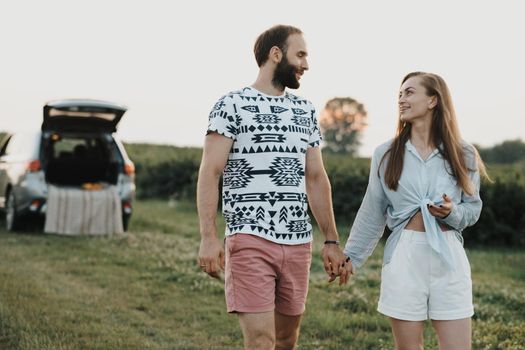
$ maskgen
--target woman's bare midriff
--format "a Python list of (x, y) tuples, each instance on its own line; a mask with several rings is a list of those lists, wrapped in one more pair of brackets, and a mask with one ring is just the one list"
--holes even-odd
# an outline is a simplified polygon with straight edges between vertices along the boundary
[[(418, 211), (409, 221), (405, 228), (405, 229), (409, 230), (418, 231), (423, 233), (425, 230), (422, 216), (421, 211)], [(440, 228), (444, 231), (450, 230), (449, 226), (440, 222), (439, 223)]]

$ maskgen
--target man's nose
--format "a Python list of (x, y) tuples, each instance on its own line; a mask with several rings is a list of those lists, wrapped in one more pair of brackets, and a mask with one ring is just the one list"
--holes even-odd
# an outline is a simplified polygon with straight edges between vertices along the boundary
[(305, 59), (302, 65), (302, 69), (304, 70), (308, 70), (309, 69), (309, 65), (307, 60)]

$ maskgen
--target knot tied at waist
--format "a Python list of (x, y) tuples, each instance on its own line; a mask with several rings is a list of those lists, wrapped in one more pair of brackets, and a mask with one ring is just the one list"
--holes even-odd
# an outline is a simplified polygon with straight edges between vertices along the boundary
[(422, 214), (424, 227), (425, 227), (425, 235), (430, 246), (442, 259), (450, 270), (455, 270), (455, 261), (445, 236), (442, 231), (437, 218), (430, 213), (428, 206), (434, 204), (434, 201), (427, 198), (423, 198), (420, 203), (420, 209)]

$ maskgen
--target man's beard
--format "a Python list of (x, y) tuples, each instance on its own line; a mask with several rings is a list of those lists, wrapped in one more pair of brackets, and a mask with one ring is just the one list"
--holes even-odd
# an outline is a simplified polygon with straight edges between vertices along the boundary
[(289, 63), (285, 55), (276, 67), (272, 81), (272, 84), (277, 88), (283, 90), (287, 87), (293, 89), (299, 89), (300, 83), (296, 77), (296, 72), (297, 74), (298, 69)]

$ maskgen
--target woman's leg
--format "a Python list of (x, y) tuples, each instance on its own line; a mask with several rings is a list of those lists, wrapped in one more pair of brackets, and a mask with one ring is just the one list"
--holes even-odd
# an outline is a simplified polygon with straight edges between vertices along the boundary
[(423, 350), (423, 339), (424, 321), (406, 321), (393, 318), (390, 318), (391, 325), (396, 347), (394, 348), (397, 350)]
[(432, 323), (438, 337), (440, 350), (471, 350), (471, 317), (457, 320), (433, 320)]

